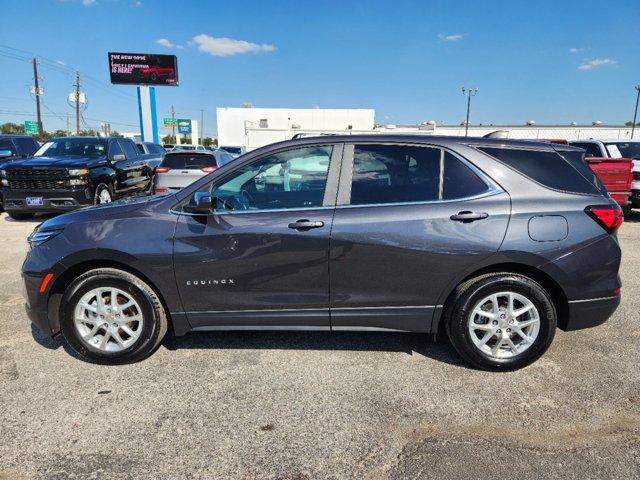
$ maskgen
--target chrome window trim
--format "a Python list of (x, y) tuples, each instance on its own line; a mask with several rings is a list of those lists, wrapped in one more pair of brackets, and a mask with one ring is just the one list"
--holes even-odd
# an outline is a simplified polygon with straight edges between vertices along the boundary
[(176, 210), (172, 208), (169, 212), (177, 215), (194, 216), (207, 216), (230, 215), (256, 214), (267, 213), (289, 212), (312, 211), (333, 210), (336, 206), (321, 206), (319, 207), (295, 208), (269, 209), (267, 210), (247, 210), (229, 211), (219, 212), (215, 211), (209, 215), (195, 214)]
[(496, 194), (506, 192), (494, 180), (470, 161), (455, 151), (448, 147), (443, 145), (411, 142), (383, 142), (349, 143), (345, 143), (345, 147), (350, 146), (353, 150), (349, 159), (346, 155), (343, 158), (343, 166), (346, 157), (351, 166), (351, 174), (352, 174), (355, 156), (355, 146), (378, 145), (384, 145), (406, 147), (414, 147), (438, 149), (442, 152), (448, 152), (460, 161), (482, 180), (487, 187), (486, 191), (472, 196), (449, 199), (439, 199), (409, 202), (376, 203), (372, 204), (362, 204), (352, 205), (350, 196), (352, 181), (348, 184), (349, 192), (349, 203), (342, 204), (338, 203), (335, 207), (348, 207), (352, 208), (357, 207), (387, 206), (400, 205), (415, 205), (441, 203), (448, 203), (473, 200)]
[(619, 295), (613, 295), (615, 296), (602, 297), (589, 299), (575, 300), (571, 300), (567, 302), (569, 303), (579, 303), (588, 302), (599, 301), (610, 300), (615, 299), (620, 297)]
[(448, 200), (432, 200), (426, 201), (406, 202), (386, 203), (364, 204), (358, 204), (354, 205), (350, 204), (342, 205), (336, 205), (335, 209), (350, 208), (362, 208), (380, 207), (403, 206), (417, 205), (444, 204), (449, 204), (454, 203), (474, 200), (497, 195), (505, 192), (502, 188), (496, 187), (496, 189), (492, 190), (473, 196)]

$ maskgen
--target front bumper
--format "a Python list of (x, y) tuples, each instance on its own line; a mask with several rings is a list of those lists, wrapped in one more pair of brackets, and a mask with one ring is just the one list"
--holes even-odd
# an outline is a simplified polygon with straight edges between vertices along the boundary
[(22, 273), (23, 283), (23, 294), (25, 302), (25, 310), (30, 321), (37, 326), (42, 333), (48, 336), (52, 336), (59, 332), (59, 328), (57, 320), (53, 326), (49, 319), (50, 317), (48, 307), (47, 295), (39, 293), (39, 288), (42, 281), (42, 276), (38, 275), (23, 274)]
[(621, 301), (621, 295), (585, 300), (569, 301), (569, 314), (565, 325), (560, 326), (563, 330), (568, 331), (576, 330), (594, 327), (602, 324), (609, 319), (618, 307)]
[[(9, 212), (40, 213), (64, 212), (73, 210), (93, 204), (94, 195), (91, 187), (85, 188), (54, 191), (23, 191), (3, 190), (3, 197), (4, 209)], [(43, 197), (42, 205), (27, 205), (26, 197)]]

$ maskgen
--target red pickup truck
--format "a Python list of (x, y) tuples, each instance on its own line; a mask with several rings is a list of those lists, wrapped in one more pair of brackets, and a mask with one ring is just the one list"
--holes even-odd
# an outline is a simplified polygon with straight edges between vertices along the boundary
[[(633, 159), (627, 158), (595, 157), (597, 156), (586, 155), (585, 161), (598, 177), (604, 185), (611, 196), (622, 208), (625, 215), (630, 214), (631, 206), (630, 198), (633, 179), (632, 168), (633, 170)], [(569, 144), (565, 139), (550, 139), (549, 142), (554, 143)], [(570, 145), (583, 147), (571, 141)]]

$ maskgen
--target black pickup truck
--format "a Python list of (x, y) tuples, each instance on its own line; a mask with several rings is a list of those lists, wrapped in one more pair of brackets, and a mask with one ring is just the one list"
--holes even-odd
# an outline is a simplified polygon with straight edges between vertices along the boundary
[(70, 211), (85, 206), (111, 202), (115, 199), (135, 195), (146, 195), (152, 192), (152, 171), (146, 163), (132, 140), (122, 138), (73, 137), (55, 138), (44, 145), (33, 158), (8, 163), (0, 168), (0, 186), (4, 200), (4, 208), (10, 217), (19, 220), (31, 218), (37, 213), (50, 213)]
[[(32, 136), (22, 135), (0, 135), (0, 170), (3, 165), (13, 161), (29, 158), (35, 154), (40, 147), (39, 143)], [(0, 212), (3, 212), (3, 204), (2, 195), (0, 191)]]

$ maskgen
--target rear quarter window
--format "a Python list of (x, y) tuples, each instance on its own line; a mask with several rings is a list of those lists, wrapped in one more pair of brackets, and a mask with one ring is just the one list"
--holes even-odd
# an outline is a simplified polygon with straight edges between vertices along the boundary
[(476, 147), (481, 151), (493, 157), (502, 163), (540, 184), (551, 189), (573, 193), (588, 194), (600, 194), (599, 188), (593, 183), (593, 176), (591, 172), (589, 180), (585, 176), (586, 170), (580, 171), (568, 161), (554, 151), (533, 150), (523, 149), (491, 147), (482, 147)]

